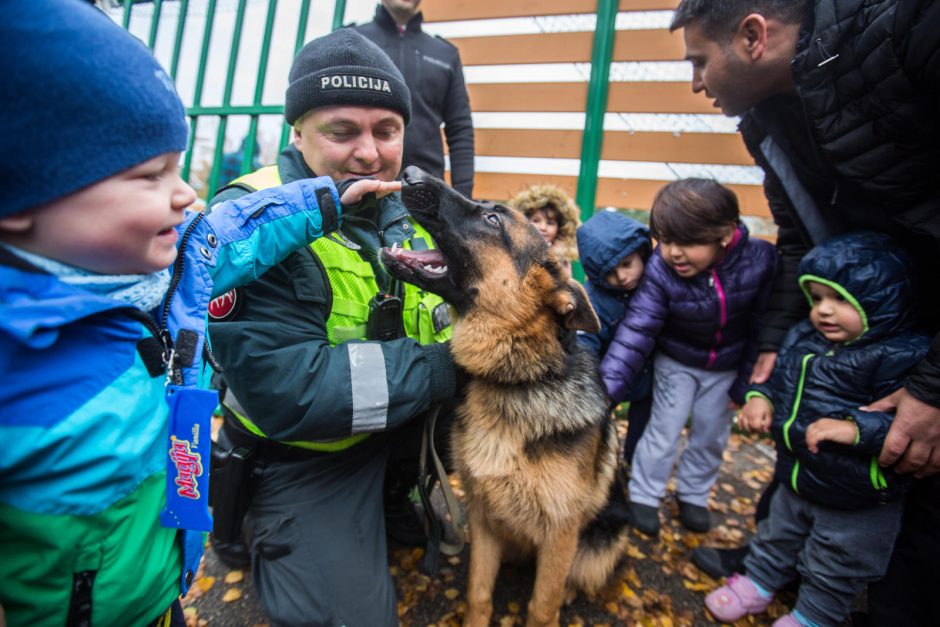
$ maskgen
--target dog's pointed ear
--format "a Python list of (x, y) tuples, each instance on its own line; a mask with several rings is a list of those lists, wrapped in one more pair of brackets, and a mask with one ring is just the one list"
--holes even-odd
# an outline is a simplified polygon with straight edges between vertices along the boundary
[(568, 278), (566, 282), (559, 284), (553, 295), (553, 308), (562, 320), (565, 328), (573, 330), (580, 330), (589, 333), (597, 333), (600, 329), (600, 323), (584, 289), (580, 284)]

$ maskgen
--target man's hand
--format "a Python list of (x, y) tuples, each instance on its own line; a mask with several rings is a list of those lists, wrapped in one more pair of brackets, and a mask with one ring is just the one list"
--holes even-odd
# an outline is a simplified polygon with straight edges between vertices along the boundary
[(879, 459), (880, 465), (885, 467), (895, 465), (894, 469), (900, 473), (913, 473), (918, 478), (927, 476), (940, 472), (940, 409), (916, 399), (903, 388), (860, 409), (870, 411), (881, 411), (888, 412), (895, 410), (895, 418), (887, 434)]
[(350, 185), (341, 194), (341, 203), (344, 205), (354, 205), (360, 202), (365, 195), (369, 193), (375, 193), (378, 199), (392, 192), (400, 191), (402, 187), (401, 181), (392, 181), (388, 182), (374, 179), (363, 179), (355, 182)]
[(763, 352), (758, 355), (757, 360), (753, 368), (749, 381), (752, 384), (763, 384), (768, 380), (774, 368), (777, 356), (777, 352)]
[(759, 433), (769, 431), (772, 421), (772, 406), (768, 400), (759, 396), (753, 396), (746, 402), (739, 415), (738, 422), (739, 426), (747, 431)]
[(809, 450), (814, 454), (818, 453), (820, 441), (830, 441), (848, 445), (854, 444), (858, 436), (858, 427), (852, 420), (840, 420), (827, 417), (823, 417), (810, 424), (806, 432), (806, 443)]

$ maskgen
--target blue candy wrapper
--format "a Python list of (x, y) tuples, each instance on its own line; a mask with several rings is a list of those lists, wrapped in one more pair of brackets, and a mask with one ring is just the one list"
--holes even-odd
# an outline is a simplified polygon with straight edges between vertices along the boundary
[(212, 531), (212, 519), (208, 507), (209, 473), (211, 441), (211, 416), (218, 403), (218, 394), (214, 391), (168, 385), (166, 395), (169, 411), (166, 506), (160, 516), (161, 524), (165, 527), (205, 531)]

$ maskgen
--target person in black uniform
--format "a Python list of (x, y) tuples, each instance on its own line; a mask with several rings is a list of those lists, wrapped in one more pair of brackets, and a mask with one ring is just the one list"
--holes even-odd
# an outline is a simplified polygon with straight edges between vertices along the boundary
[[(254, 586), (273, 624), (372, 627), (397, 624), (396, 596), (387, 561), (386, 523), (383, 514), (383, 483), (388, 460), (417, 449), (423, 419), (432, 404), (452, 399), (457, 389), (456, 369), (449, 351), (450, 326), (447, 305), (439, 297), (392, 280), (378, 262), (378, 248), (395, 245), (415, 249), (434, 247), (433, 241), (410, 216), (397, 192), (378, 198), (368, 197), (353, 207), (343, 207), (343, 225), (337, 235), (316, 240), (243, 289), (220, 300), (209, 326), (213, 349), (223, 368), (225, 421), (220, 438), (253, 453), (255, 471), (248, 485), (221, 488), (254, 492), (244, 520), (244, 539), (250, 551)], [(284, 182), (316, 176), (330, 176), (339, 186), (364, 176), (391, 182), (400, 172), (405, 127), (411, 115), (411, 99), (401, 74), (382, 50), (351, 29), (341, 29), (304, 45), (291, 65), (284, 117), (294, 128), (294, 142), (279, 155), (277, 163), (240, 178), (219, 193), (212, 203)]]
[(467, 198), (472, 197), (474, 177), (474, 133), (470, 107), (459, 52), (454, 46), (442, 38), (429, 35), (422, 30), (423, 15), (417, 10), (421, 0), (384, 0), (377, 6), (374, 21), (352, 27), (381, 47), (401, 71), (412, 95), (413, 116), (405, 134), (403, 167), (414, 165), (441, 179), (444, 174), (444, 157), (440, 129), (442, 122), (448, 146), (452, 186)]

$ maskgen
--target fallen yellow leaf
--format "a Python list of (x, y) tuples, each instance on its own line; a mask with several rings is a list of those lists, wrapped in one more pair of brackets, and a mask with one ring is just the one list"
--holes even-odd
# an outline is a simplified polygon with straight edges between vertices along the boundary
[(642, 586), (642, 584), (635, 569), (631, 568), (627, 573), (626, 578), (633, 586), (638, 588)]
[(221, 601), (226, 602), (226, 603), (236, 601), (242, 597), (242, 591), (238, 588), (229, 588), (225, 593)]
[(625, 582), (621, 582), (621, 594), (626, 598), (632, 598), (636, 596), (636, 594)]
[(459, 595), (459, 591), (454, 588), (449, 588), (444, 591), (444, 595), (447, 599), (451, 600), (455, 600)]
[(197, 586), (204, 592), (208, 592), (213, 586), (215, 582), (215, 577), (210, 576), (208, 577), (202, 577), (197, 579), (196, 582)]
[(685, 588), (694, 591), (701, 591), (710, 590), (713, 586), (713, 584), (703, 582), (697, 583), (686, 580), (683, 580), (683, 584)]
[(234, 570), (227, 573), (223, 581), (227, 584), (234, 584), (243, 581), (244, 577), (244, 572), (241, 570)]
[(631, 558), (638, 559), (645, 559), (648, 557), (635, 547), (632, 545), (627, 545), (627, 553)]
[(511, 614), (519, 614), (521, 608), (518, 602), (511, 601), (507, 604), (507, 608)]

